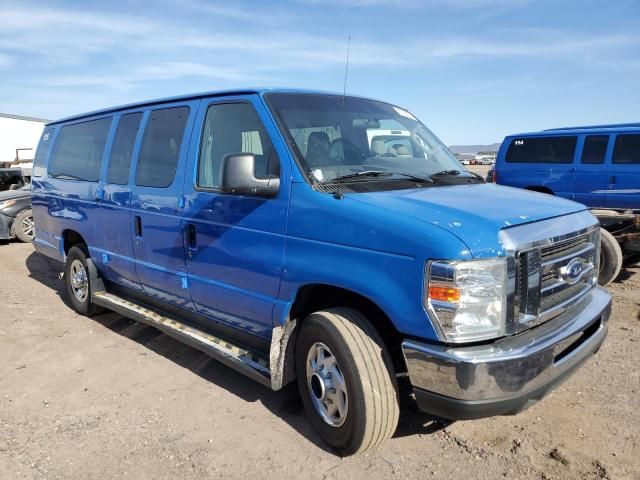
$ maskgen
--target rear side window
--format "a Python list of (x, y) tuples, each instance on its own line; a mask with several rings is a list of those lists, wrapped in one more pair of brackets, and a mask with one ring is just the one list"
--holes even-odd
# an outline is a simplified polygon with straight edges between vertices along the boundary
[(640, 134), (625, 134), (623, 135), (618, 135), (615, 143), (612, 162), (616, 164), (640, 164)]
[(32, 176), (35, 177), (41, 177), (44, 172), (44, 164), (48, 155), (52, 141), (54, 129), (53, 127), (46, 127), (44, 130), (38, 145), (36, 151), (33, 163)]
[(124, 115), (120, 117), (111, 152), (106, 183), (123, 185), (128, 183), (129, 174), (132, 155), (136, 137), (142, 116), (141, 112)]
[(233, 153), (250, 153), (254, 155), (256, 160), (255, 176), (263, 178), (271, 174), (277, 174), (279, 163), (275, 156), (275, 152), (264, 127), (253, 107), (247, 103), (212, 104), (207, 111), (201, 143), (198, 173), (198, 186), (208, 188), (218, 188), (220, 184), (222, 159), (227, 155)]
[(189, 107), (178, 107), (152, 111), (144, 134), (143, 141), (138, 160), (136, 175), (136, 185), (161, 188), (169, 186), (173, 181), (175, 174), (186, 123), (189, 113)]
[(574, 154), (577, 141), (577, 137), (573, 136), (557, 136), (555, 137), (534, 137), (514, 138), (511, 143), (507, 152), (506, 159), (506, 163), (537, 163), (560, 164), (568, 164), (573, 162)]
[(109, 117), (96, 120), (64, 126), (60, 129), (53, 150), (48, 170), (50, 177), (65, 179), (81, 180), (94, 182), (99, 180), (104, 150), (112, 119)]
[(586, 137), (583, 149), (581, 162), (584, 164), (603, 164), (608, 144), (608, 135), (592, 135)]

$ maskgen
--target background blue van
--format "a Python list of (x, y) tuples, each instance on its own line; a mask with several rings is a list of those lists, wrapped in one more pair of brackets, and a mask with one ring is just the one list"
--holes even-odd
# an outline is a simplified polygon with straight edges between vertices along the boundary
[(593, 208), (626, 209), (640, 209), (640, 123), (630, 124), (561, 128), (507, 136), (499, 149), (495, 169), (496, 183), (548, 193), (577, 201)]

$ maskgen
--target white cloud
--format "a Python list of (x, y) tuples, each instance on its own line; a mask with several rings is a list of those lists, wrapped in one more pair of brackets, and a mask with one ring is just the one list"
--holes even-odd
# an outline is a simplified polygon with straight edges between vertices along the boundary
[(15, 59), (14, 57), (7, 54), (1, 53), (0, 54), (0, 68), (4, 68), (9, 67), (15, 64)]
[[(52, 91), (58, 99), (81, 91), (86, 101), (103, 98), (108, 106), (110, 96), (125, 99), (144, 93), (149, 85), (165, 85), (174, 88), (169, 82), (178, 80), (188, 86), (183, 90), (191, 90), (193, 85), (203, 85), (207, 88), (226, 88), (251, 84), (287, 84), (296, 73), (343, 72), (346, 52), (346, 37), (313, 32), (305, 28), (308, 12), (276, 11), (274, 16), (263, 15), (230, 5), (212, 5), (189, 0), (183, 7), (202, 16), (202, 22), (186, 22), (179, 15), (176, 19), (144, 14), (127, 14), (71, 8), (36, 7), (27, 5), (0, 8), (0, 68), (12, 67), (20, 74), (12, 77), (5, 75), (0, 101), (7, 103), (12, 80), (22, 92), (37, 90), (44, 100)], [(566, 30), (537, 29), (503, 30), (446, 36), (427, 33), (399, 32), (395, 42), (382, 39), (371, 32), (370, 36), (352, 36), (350, 63), (366, 72), (406, 70), (416, 72), (427, 66), (436, 68), (446, 62), (462, 62), (470, 59), (517, 59), (577, 62), (602, 68), (614, 64), (621, 69), (639, 69), (638, 62), (615, 62), (625, 56), (633, 59), (640, 46), (640, 33), (577, 33)], [(444, 3), (459, 8), (479, 5), (506, 6), (507, 0), (428, 0), (429, 4)], [(340, 0), (352, 4), (391, 4), (394, 0)], [(490, 90), (491, 84), (481, 90)]]

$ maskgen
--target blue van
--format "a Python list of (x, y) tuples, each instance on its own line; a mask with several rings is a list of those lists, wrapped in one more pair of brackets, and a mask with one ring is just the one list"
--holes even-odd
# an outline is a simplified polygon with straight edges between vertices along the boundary
[[(408, 109), (360, 97), (311, 92), (263, 89), (205, 93), (127, 105), (60, 120), (46, 125), (35, 158), (32, 195), (36, 250), (64, 263), (64, 279), (71, 304), (81, 314), (94, 315), (106, 308), (152, 326), (203, 351), (275, 391), (296, 380), (310, 420), (326, 443), (344, 456), (379, 446), (394, 433), (399, 417), (399, 384), (409, 383), (420, 409), (449, 419), (467, 419), (518, 412), (543, 396), (596, 352), (606, 336), (611, 296), (597, 285), (599, 231), (597, 219), (580, 204), (531, 192), (485, 184), (466, 170), (447, 149)], [(379, 139), (381, 131), (401, 131), (402, 149)]]
[(495, 183), (551, 194), (577, 201), (589, 207), (600, 220), (604, 230), (602, 234), (603, 256), (601, 267), (600, 283), (605, 285), (615, 279), (622, 265), (623, 256), (640, 251), (640, 171), (640, 123), (560, 128), (507, 136), (500, 147), (493, 176)]

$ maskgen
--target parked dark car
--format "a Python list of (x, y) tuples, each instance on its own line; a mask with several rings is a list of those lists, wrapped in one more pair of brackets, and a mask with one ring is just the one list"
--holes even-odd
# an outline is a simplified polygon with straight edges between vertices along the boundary
[(15, 189), (24, 186), (26, 182), (24, 178), (22, 169), (18, 168), (0, 168), (0, 192)]
[(31, 198), (30, 185), (25, 185), (17, 189), (0, 192), (0, 240), (6, 240), (16, 238), (23, 242), (32, 242), (34, 235), (34, 224), (31, 206)]

